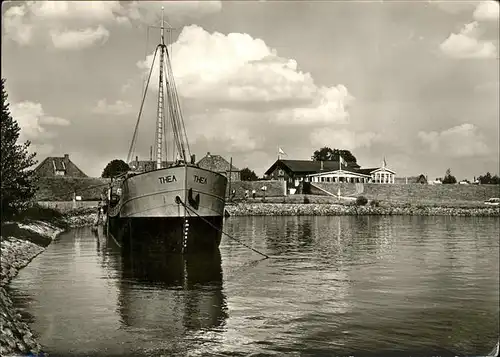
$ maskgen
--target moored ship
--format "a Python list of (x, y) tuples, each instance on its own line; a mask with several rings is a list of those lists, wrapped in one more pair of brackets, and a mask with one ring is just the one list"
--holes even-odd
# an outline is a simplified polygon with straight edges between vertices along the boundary
[[(164, 22), (162, 13), (161, 32), (161, 42), (157, 45), (144, 91), (142, 101), (129, 152), (127, 162), (130, 161), (137, 137), (137, 131), (157, 54), (159, 53), (159, 78), (156, 129), (154, 148), (154, 168), (142, 172), (130, 171), (115, 179), (108, 192), (107, 203), (107, 231), (122, 245), (127, 245), (130, 239), (151, 240), (162, 243), (168, 251), (181, 253), (207, 251), (217, 249), (221, 239), (227, 181), (224, 175), (198, 167), (195, 163), (195, 156), (191, 155), (171, 65), (170, 54), (164, 38)], [(167, 147), (167, 129), (171, 129), (174, 151), (175, 161), (167, 163), (163, 160)]]

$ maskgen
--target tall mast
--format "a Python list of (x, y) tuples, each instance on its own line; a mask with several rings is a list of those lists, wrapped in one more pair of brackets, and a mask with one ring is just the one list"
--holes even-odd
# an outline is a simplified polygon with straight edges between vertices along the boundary
[(160, 169), (162, 164), (162, 143), (163, 125), (164, 109), (163, 72), (165, 47), (164, 38), (164, 7), (162, 7), (161, 30), (161, 42), (159, 46), (160, 48), (159, 78), (158, 104), (157, 113), (157, 122), (156, 143), (156, 147), (157, 151), (156, 156), (156, 169)]

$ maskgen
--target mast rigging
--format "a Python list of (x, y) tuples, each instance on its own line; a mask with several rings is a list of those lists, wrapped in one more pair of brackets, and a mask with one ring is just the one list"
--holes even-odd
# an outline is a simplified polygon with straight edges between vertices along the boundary
[[(156, 47), (141, 103), (139, 112), (127, 158), (127, 162), (130, 162), (136, 145), (139, 123), (141, 119), (150, 79), (155, 63), (157, 53), (160, 52), (159, 67), (159, 82), (157, 104), (157, 112), (155, 138), (155, 151), (154, 160), (156, 169), (160, 169), (163, 161), (163, 146), (165, 146), (165, 156), (167, 153), (168, 147), (165, 114), (168, 113), (170, 125), (172, 127), (173, 141), (173, 150), (172, 154), (174, 157), (176, 150), (182, 161), (186, 163), (190, 154), (190, 149), (178, 95), (171, 65), (171, 60), (168, 48), (165, 42), (165, 22), (170, 26), (166, 29), (170, 39), (173, 28), (164, 20), (163, 7), (162, 8), (162, 15), (160, 37), (160, 42)], [(167, 99), (168, 109), (165, 111), (165, 99)]]

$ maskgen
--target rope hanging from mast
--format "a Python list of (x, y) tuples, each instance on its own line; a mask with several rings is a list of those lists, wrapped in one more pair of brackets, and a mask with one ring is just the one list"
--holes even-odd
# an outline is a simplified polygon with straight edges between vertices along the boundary
[(154, 64), (158, 49), (158, 47), (157, 47), (154, 54), (152, 63), (146, 83), (146, 86), (145, 86), (143, 95), (137, 120), (134, 131), (132, 140), (130, 146), (127, 158), (127, 163), (131, 161), (131, 157), (134, 149), (137, 138), (138, 128), (140, 120), (142, 116), (142, 113), (146, 97), (149, 84), (153, 69)]

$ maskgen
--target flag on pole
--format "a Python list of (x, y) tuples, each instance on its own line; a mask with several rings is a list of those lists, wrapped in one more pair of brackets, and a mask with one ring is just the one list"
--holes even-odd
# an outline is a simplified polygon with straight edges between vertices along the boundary
[(278, 147), (278, 151), (280, 155), (287, 155), (282, 149), (281, 147)]
[(341, 169), (342, 165), (346, 166), (346, 162), (342, 156), (343, 155), (339, 154), (339, 159), (340, 167)]
[(385, 157), (384, 156), (383, 163), (383, 168), (387, 168), (385, 167), (387, 166)]

